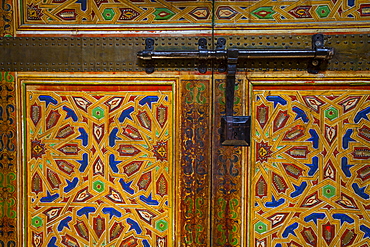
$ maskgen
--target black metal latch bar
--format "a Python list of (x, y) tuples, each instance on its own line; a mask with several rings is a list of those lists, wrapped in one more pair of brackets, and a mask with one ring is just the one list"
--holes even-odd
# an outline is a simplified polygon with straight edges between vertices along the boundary
[[(237, 49), (238, 57), (240, 59), (259, 59), (274, 58), (278, 59), (285, 58), (304, 58), (312, 60), (312, 65), (318, 69), (319, 62), (331, 59), (334, 54), (334, 49), (330, 48), (324, 47), (324, 36), (321, 34), (316, 34), (312, 36), (312, 49)], [(202, 60), (207, 59), (228, 60), (228, 49), (222, 49), (210, 50), (206, 49), (207, 44), (207, 40), (204, 38), (199, 39), (198, 44), (198, 50), (178, 51), (180, 50), (168, 51), (154, 51), (154, 40), (150, 38), (146, 38), (146, 48), (142, 51), (138, 52), (137, 57), (147, 61), (159, 59), (195, 59)], [(219, 38), (217, 42), (219, 44), (226, 43), (223, 38)], [(309, 66), (309, 73), (316, 73), (319, 71), (311, 71)], [(199, 72), (205, 72), (204, 70)]]
[(240, 59), (247, 59), (272, 58), (276, 59), (287, 58), (303, 58), (310, 59), (307, 69), (309, 73), (318, 73), (320, 66), (333, 57), (334, 53), (334, 49), (324, 47), (324, 36), (321, 34), (316, 34), (312, 36), (312, 49), (239, 49), (233, 48), (229, 49), (225, 49), (226, 40), (220, 37), (217, 41), (215, 50), (207, 50), (207, 41), (204, 37), (198, 40), (198, 50), (180, 51), (154, 51), (154, 40), (150, 38), (146, 39), (146, 45), (145, 50), (138, 52), (137, 57), (147, 61), (146, 66), (147, 73), (151, 73), (155, 70), (153, 60), (158, 59), (198, 59), (200, 62), (198, 68), (199, 73), (205, 73), (207, 69), (205, 61), (215, 59), (219, 61), (226, 60), (227, 64), (226, 68), (227, 72), (226, 89), (226, 104), (225, 115), (221, 120), (221, 144), (231, 146), (249, 146), (250, 142), (250, 116), (234, 116), (234, 111), (233, 107), (234, 103), (235, 79), (238, 61)]

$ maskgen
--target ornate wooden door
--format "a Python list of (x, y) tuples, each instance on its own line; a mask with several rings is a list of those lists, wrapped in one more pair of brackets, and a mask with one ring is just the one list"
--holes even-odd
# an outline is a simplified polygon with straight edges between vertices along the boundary
[[(1, 5), (0, 80), (0, 246), (60, 246), (168, 246), (220, 246), (224, 247), (259, 246), (370, 246), (369, 204), (370, 134), (369, 53), (369, 5), (365, 0), (351, 1), (287, 2), (262, 0), (254, 1), (176, 1), (132, 0), (128, 1), (48, 0), (3, 0)], [(155, 49), (197, 50), (199, 38), (206, 38), (210, 49), (215, 49), (217, 38), (226, 38), (226, 48), (264, 49), (269, 48), (311, 48), (311, 35), (319, 32), (325, 34), (325, 45), (336, 49), (336, 55), (315, 74), (307, 74), (308, 61), (295, 59), (283, 60), (240, 60), (236, 77), (234, 114), (252, 116), (251, 147), (225, 147), (220, 144), (220, 121), (225, 112), (225, 92), (226, 74), (221, 61), (203, 61), (202, 67), (208, 67), (204, 74), (197, 71), (199, 60), (161, 61), (154, 63), (155, 71), (151, 75), (145, 72), (145, 64), (136, 58), (137, 51), (144, 49), (147, 36), (155, 39)]]

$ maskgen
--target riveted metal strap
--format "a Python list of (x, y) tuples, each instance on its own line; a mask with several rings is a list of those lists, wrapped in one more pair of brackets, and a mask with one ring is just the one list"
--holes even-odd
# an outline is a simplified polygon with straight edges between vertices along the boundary
[[(30, 37), (0, 38), (0, 70), (5, 71), (146, 71), (146, 64), (135, 56), (146, 47), (145, 41), (147, 37)], [(340, 35), (325, 35), (325, 45), (335, 49), (335, 56), (328, 62), (326, 70), (333, 71), (357, 71), (370, 70), (370, 34), (342, 34)], [(233, 48), (244, 49), (258, 49), (262, 48), (275, 49), (311, 49), (311, 37), (307, 35), (281, 35), (241, 35), (206, 37), (208, 50), (214, 48), (216, 41), (221, 37), (225, 38), (225, 49)], [(307, 70), (307, 61), (292, 58), (288, 61), (265, 59), (239, 61), (237, 71), (252, 71)], [(190, 50), (198, 50), (198, 40), (202, 37), (154, 37), (155, 45), (155, 50), (169, 50), (178, 49), (182, 51), (185, 47)], [(199, 61), (190, 59), (178, 61), (164, 59), (153, 63), (157, 71), (193, 71), (199, 69)], [(203, 59), (206, 64), (200, 67), (206, 67), (209, 72), (212, 68), (212, 64)]]

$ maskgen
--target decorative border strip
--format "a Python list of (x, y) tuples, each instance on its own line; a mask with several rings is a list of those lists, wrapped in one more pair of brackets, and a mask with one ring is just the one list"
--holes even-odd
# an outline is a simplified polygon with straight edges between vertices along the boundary
[(17, 222), (21, 219), (17, 210), (17, 206), (19, 198), (17, 194), (17, 152), (18, 148), (17, 135), (16, 97), (15, 86), (15, 74), (7, 72), (0, 72), (0, 126), (1, 124), (0, 133), (0, 246), (10, 246), (15, 247), (18, 238), (17, 231)]
[(211, 216), (209, 211), (210, 203), (210, 191), (211, 147), (212, 143), (210, 142), (211, 132), (211, 87), (210, 80), (181, 80), (181, 87), (180, 91), (181, 103), (181, 115), (180, 119), (181, 133), (180, 141), (181, 139), (181, 180), (180, 184), (181, 190), (181, 206), (180, 204), (181, 218), (180, 241), (182, 246), (208, 246), (210, 237), (209, 232), (210, 226), (209, 221)]

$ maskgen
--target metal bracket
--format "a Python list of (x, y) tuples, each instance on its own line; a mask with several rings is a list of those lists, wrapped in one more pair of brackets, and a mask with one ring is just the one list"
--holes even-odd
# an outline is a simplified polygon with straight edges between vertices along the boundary
[[(274, 59), (287, 58), (309, 58), (310, 62), (307, 69), (309, 73), (318, 73), (327, 60), (332, 58), (334, 54), (334, 48), (324, 48), (324, 36), (321, 34), (316, 34), (312, 36), (312, 49), (296, 49), (292, 50), (284, 49), (239, 49), (233, 48), (225, 50), (226, 39), (220, 37), (217, 41), (215, 50), (207, 50), (207, 41), (204, 37), (198, 40), (198, 51), (153, 51), (154, 39), (147, 39), (146, 44), (151, 43), (150, 47), (146, 46), (145, 50), (137, 53), (138, 58), (151, 62), (155, 59), (199, 59), (198, 71), (204, 74), (207, 70), (207, 65), (206, 61), (209, 59), (226, 62), (227, 65), (220, 63), (219, 71), (224, 72), (226, 67), (227, 72), (226, 89), (226, 113), (221, 120), (221, 144), (227, 146), (250, 146), (250, 127), (251, 121), (250, 116), (234, 116), (234, 110), (235, 78), (239, 59), (274, 58)], [(151, 69), (146, 71), (150, 73), (155, 70)]]
[[(145, 41), (145, 50), (149, 51), (153, 51), (154, 49), (154, 40), (149, 38), (148, 37)], [(154, 72), (154, 62), (153, 60), (150, 60), (146, 61), (146, 65), (145, 72), (149, 74)]]
[[(226, 98), (226, 107), (225, 111), (226, 115), (221, 118), (221, 135), (220, 137), (221, 145), (228, 146), (250, 146), (250, 116), (234, 116), (234, 108), (233, 110), (235, 96), (236, 76), (237, 67), (239, 52), (237, 49), (227, 49), (227, 75), (225, 96)], [(216, 50), (220, 52), (225, 49), (226, 40), (223, 38), (218, 38), (216, 45)], [(219, 70), (224, 71), (224, 68), (220, 67)]]
[[(321, 69), (320, 68), (321, 66), (325, 66), (325, 68), (327, 64), (327, 60), (318, 58), (312, 58), (308, 64), (308, 68), (307, 69), (309, 73), (317, 74)], [(312, 49), (317, 51), (318, 53), (323, 52), (325, 52), (324, 43), (324, 35), (320, 34), (316, 34), (312, 36)]]
[[(222, 132), (220, 140), (221, 140), (221, 145), (228, 146), (249, 146), (250, 142), (250, 116), (234, 116), (234, 108), (235, 88), (236, 74), (239, 52), (237, 49), (227, 49), (227, 75), (225, 97), (226, 95), (226, 107), (225, 111), (227, 116), (222, 117), (221, 122), (221, 130)], [(225, 42), (223, 38), (216, 43), (224, 44)]]

